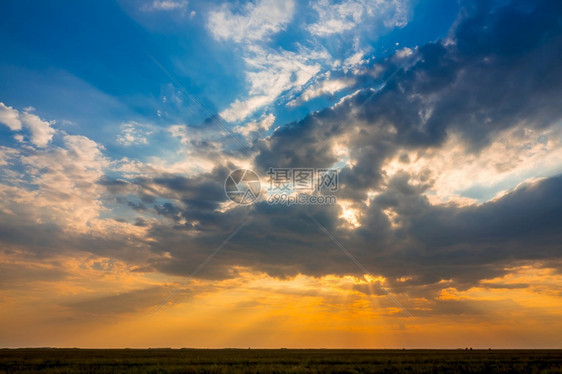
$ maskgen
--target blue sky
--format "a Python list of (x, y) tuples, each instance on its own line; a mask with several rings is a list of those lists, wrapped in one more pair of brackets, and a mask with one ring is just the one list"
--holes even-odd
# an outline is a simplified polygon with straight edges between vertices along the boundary
[[(299, 98), (307, 88), (328, 79), (352, 77), (351, 69), (365, 69), (406, 47), (413, 48), (445, 36), (457, 16), (459, 5), (450, 1), (404, 2), (399, 11), (389, 6), (388, 13), (402, 12), (390, 23), (376, 15), (352, 15), (321, 14), (310, 4), (300, 2), (293, 5), (292, 18), (255, 21), (256, 25), (245, 31), (249, 35), (273, 27), (275, 32), (264, 31), (263, 39), (234, 40), (232, 35), (221, 36), (213, 34), (212, 15), (228, 14), (242, 25), (256, 12), (252, 3), (222, 4), (218, 2), (178, 2), (166, 8), (167, 2), (55, 2), (38, 4), (23, 1), (4, 3), (0, 33), (5, 52), (0, 67), (3, 80), (0, 91), (3, 102), (17, 108), (32, 106), (40, 117), (57, 121), (56, 126), (69, 133), (85, 135), (106, 146), (110, 155), (139, 157), (161, 154), (163, 148), (174, 147), (173, 140), (152, 132), (156, 142), (146, 146), (141, 150), (121, 146), (117, 140), (121, 125), (132, 121), (159, 129), (179, 123), (200, 127), (208, 116), (224, 112), (237, 100), (243, 102), (255, 96), (265, 96), (262, 104), (255, 105), (245, 113), (234, 113), (227, 119), (228, 127), (243, 126), (268, 114), (276, 116), (273, 128), (303, 118), (309, 113), (331, 105), (360, 84), (343, 84), (296, 106), (287, 106), (288, 102)], [(260, 91), (262, 95), (250, 93), (252, 81), (248, 74), (269, 71), (290, 76), (279, 83), (279, 89)], [(318, 23), (320, 17), (341, 17), (341, 32), (312, 31), (311, 26)], [(162, 69), (172, 75), (206, 110), (201, 109)], [(353, 56), (357, 58), (342, 67), (343, 62)], [(297, 56), (301, 62), (296, 65), (290, 64)], [(253, 48), (259, 48), (259, 52), (248, 52)], [(268, 55), (272, 62), (263, 61)]]
[[(0, 286), (5, 291), (0, 300), (0, 346), (107, 346), (107, 336), (119, 332), (113, 343), (120, 346), (247, 346), (248, 338), (260, 347), (373, 347), (373, 335), (381, 347), (560, 347), (560, 313), (562, 189), (562, 7), (558, 2), (521, 0), (474, 1), (422, 0), (199, 1), (193, 0), (97, 1), (21, 1), (3, 1), (0, 5)], [(265, 188), (269, 168), (339, 168), (336, 203), (283, 206), (268, 203)], [(253, 169), (262, 179), (260, 198), (247, 205), (235, 204), (225, 193), (225, 179), (236, 169)], [(141, 320), (157, 308), (159, 316), (146, 325)], [(225, 323), (224, 331), (217, 331), (216, 317)]]

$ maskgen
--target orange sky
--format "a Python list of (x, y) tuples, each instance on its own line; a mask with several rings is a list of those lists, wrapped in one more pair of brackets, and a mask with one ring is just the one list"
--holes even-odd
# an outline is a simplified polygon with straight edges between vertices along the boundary
[[(61, 258), (43, 263), (23, 260), (15, 254), (2, 260), (0, 269), (19, 269), (41, 276), (39, 280), (17, 278), (1, 293), (0, 326), (0, 347), (33, 346), (98, 347), (186, 347), (209, 348), (234, 347), (274, 348), (281, 347), (307, 348), (314, 347), (337, 348), (489, 348), (560, 347), (558, 336), (562, 335), (562, 303), (559, 286), (562, 276), (549, 269), (526, 265), (512, 268), (501, 278), (487, 280), (479, 286), (459, 291), (443, 282), (430, 299), (404, 293), (395, 295), (413, 316), (407, 316), (387, 295), (381, 295), (373, 281), (351, 277), (329, 276), (318, 278), (301, 275), (287, 279), (278, 279), (246, 269), (233, 269), (233, 277), (222, 281), (197, 280), (183, 286), (171, 301), (154, 314), (155, 309), (178, 287), (180, 280), (159, 274), (134, 272), (124, 264), (86, 255), (82, 258)], [(68, 271), (61, 279), (56, 273), (61, 267)]]

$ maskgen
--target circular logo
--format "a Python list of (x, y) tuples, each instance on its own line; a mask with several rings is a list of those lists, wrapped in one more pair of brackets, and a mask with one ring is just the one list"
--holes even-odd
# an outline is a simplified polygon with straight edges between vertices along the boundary
[(250, 204), (258, 198), (261, 190), (261, 183), (258, 175), (254, 171), (247, 169), (237, 169), (229, 174), (225, 181), (225, 192), (228, 198), (232, 201), (239, 204)]

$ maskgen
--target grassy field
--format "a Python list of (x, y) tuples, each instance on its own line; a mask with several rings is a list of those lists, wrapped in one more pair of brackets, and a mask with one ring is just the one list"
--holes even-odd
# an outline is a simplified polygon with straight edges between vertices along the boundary
[(147, 349), (143, 350), (131, 349), (101, 350), (79, 349), (0, 349), (0, 373), (203, 373), (394, 373), (398, 372), (411, 373), (562, 373), (562, 350), (299, 350), (286, 349), (274, 350), (239, 350)]

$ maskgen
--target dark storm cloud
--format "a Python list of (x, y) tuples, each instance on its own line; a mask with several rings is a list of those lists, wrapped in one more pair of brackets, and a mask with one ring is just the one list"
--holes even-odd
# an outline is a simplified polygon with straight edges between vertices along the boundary
[[(339, 208), (334, 206), (325, 211), (321, 208), (307, 207), (288, 208), (284, 206), (269, 206), (263, 202), (251, 207), (240, 207), (224, 213), (207, 213), (215, 219), (214, 228), (204, 227), (194, 235), (187, 234), (199, 228), (199, 224), (193, 228), (186, 225), (158, 225), (151, 228), (150, 235), (154, 242), (152, 249), (159, 252), (169, 252), (172, 256), (172, 260), (162, 260), (152, 264), (157, 270), (184, 275), (190, 274), (238, 225), (246, 214), (250, 214), (245, 224), (213, 260), (212, 265), (204, 268), (201, 272), (201, 276), (215, 278), (231, 277), (230, 269), (234, 265), (248, 266), (265, 271), (273, 275), (283, 277), (300, 273), (321, 273), (327, 270), (326, 265), (316, 262), (315, 258), (320, 250), (323, 256), (328, 256), (337, 261), (330, 267), (330, 273), (338, 272), (339, 264), (345, 260), (345, 256), (336, 248), (330, 245), (329, 241), (318, 229), (306, 214), (317, 211), (319, 217), (328, 227), (335, 228)], [(353, 267), (346, 263), (347, 271), (353, 271)]]
[[(461, 290), (480, 284), (480, 280), (504, 275), (507, 267), (532, 261), (539, 261), (545, 266), (555, 266), (562, 252), (562, 235), (559, 231), (562, 208), (562, 177), (553, 178), (520, 188), (500, 199), (483, 205), (462, 208), (454, 205), (433, 207), (422, 194), (423, 190), (408, 185), (408, 181), (403, 175), (388, 186), (387, 190), (375, 199), (366, 211), (362, 221), (363, 226), (354, 232), (338, 226), (338, 208), (269, 206), (264, 203), (242, 209), (250, 209), (250, 220), (199, 275), (210, 278), (224, 278), (236, 275), (229, 271), (233, 265), (248, 266), (279, 277), (293, 276), (302, 273), (318, 276), (326, 274), (361, 274), (360, 269), (316, 226), (307, 213), (315, 215), (372, 273), (386, 276), (394, 292), (431, 294), (440, 288), (439, 281), (447, 280)], [(155, 241), (154, 250), (171, 252), (172, 260), (161, 259), (152, 263), (153, 269), (187, 276), (218, 246), (241, 219), (242, 211), (231, 211), (228, 230), (218, 232), (211, 230), (192, 236), (186, 235), (187, 227), (160, 225), (152, 228), (151, 235)], [(381, 211), (391, 206), (400, 216), (400, 228), (392, 229), (387, 217)], [(402, 276), (410, 279), (404, 282), (394, 281)], [(224, 220), (223, 214), (216, 213), (218, 219)]]
[(490, 9), (488, 2), (482, 1), (475, 10), (468, 10), (454, 30), (455, 45), (444, 47), (432, 45), (420, 48), (422, 59), (418, 64), (422, 71), (411, 70), (420, 77), (413, 81), (411, 89), (423, 95), (430, 95), (441, 91), (441, 100), (436, 103), (433, 113), (425, 125), (427, 134), (439, 139), (449, 127), (460, 132), (476, 148), (485, 145), (496, 132), (524, 121), (537, 127), (548, 126), (560, 118), (562, 111), (559, 102), (562, 86), (562, 70), (560, 66), (562, 55), (562, 26), (560, 22), (562, 3), (549, 1), (515, 1), (507, 6), (497, 9)]
[[(555, 266), (562, 253), (560, 225), (562, 221), (562, 199), (560, 195), (562, 188), (562, 177), (556, 177), (533, 184), (521, 187), (500, 199), (479, 206), (461, 207), (453, 206), (432, 206), (420, 194), (413, 194), (409, 197), (390, 189), (374, 200), (368, 216), (378, 214), (379, 210), (391, 205), (402, 219), (401, 227), (394, 232), (394, 244), (382, 251), (378, 260), (384, 267), (373, 265), (394, 278), (411, 276), (413, 280), (397, 287), (408, 287), (452, 279), (458, 287), (469, 287), (475, 285), (479, 280), (504, 274), (509, 264), (523, 263), (527, 261), (541, 261), (547, 266)], [(369, 252), (369, 247), (363, 247), (362, 251)]]
[[(498, 242), (503, 243), (508, 239), (521, 244), (541, 244), (547, 246), (557, 245), (562, 234), (559, 227), (562, 220), (562, 177), (555, 177), (536, 184), (522, 187), (504, 197), (498, 201), (487, 203), (477, 207), (455, 208), (430, 207), (424, 214), (413, 218), (410, 223), (414, 236), (430, 246), (444, 246), (465, 243), (474, 245), (484, 243), (492, 246)], [(506, 254), (499, 254), (500, 258)]]

